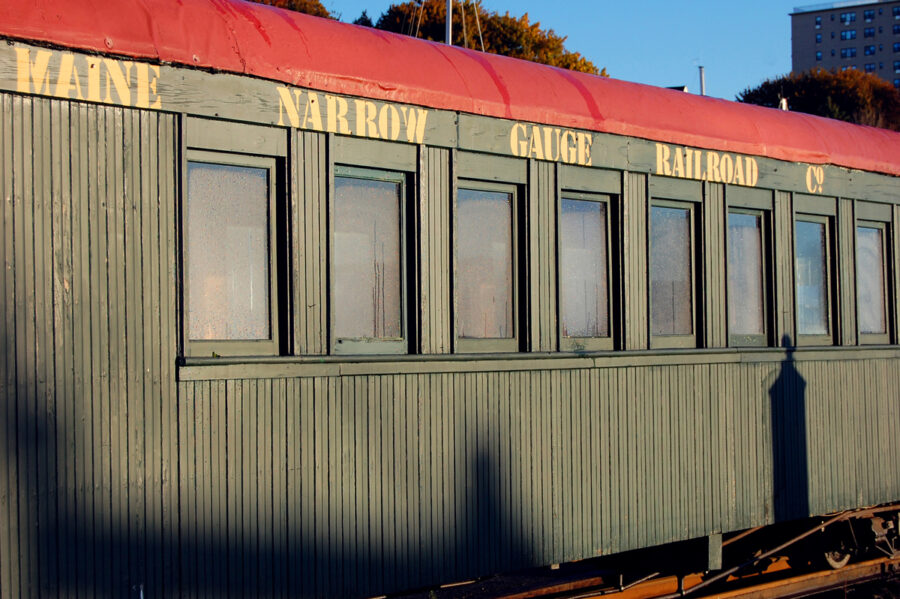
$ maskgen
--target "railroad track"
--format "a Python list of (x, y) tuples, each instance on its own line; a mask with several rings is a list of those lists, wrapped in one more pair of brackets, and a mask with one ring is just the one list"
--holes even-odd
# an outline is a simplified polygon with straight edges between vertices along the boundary
[(715, 589), (702, 585), (709, 576), (698, 574), (643, 579), (627, 585), (611, 585), (600, 577), (578, 580), (512, 594), (502, 595), (502, 599), (530, 599), (534, 598), (575, 599), (588, 599), (602, 597), (606, 599), (657, 599), (679, 597), (689, 597), (695, 599), (768, 599), (798, 597), (806, 597), (814, 594), (900, 576), (900, 557), (874, 559), (848, 565), (838, 570), (805, 571), (798, 573), (789, 566), (787, 558), (777, 558), (763, 570), (746, 575), (733, 575), (716, 584)]

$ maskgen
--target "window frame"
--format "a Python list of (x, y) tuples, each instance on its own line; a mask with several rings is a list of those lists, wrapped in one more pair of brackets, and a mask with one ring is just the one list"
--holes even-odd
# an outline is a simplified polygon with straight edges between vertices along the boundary
[[(836, 214), (820, 211), (812, 211), (799, 209), (794, 212), (792, 233), (794, 258), (792, 267), (793, 277), (793, 296), (796, 337), (795, 346), (836, 346), (837, 331), (839, 326), (837, 303), (838, 294), (837, 287), (837, 275), (835, 271), (836, 242), (835, 235)], [(797, 287), (798, 283), (797, 272), (797, 251), (796, 228), (798, 222), (810, 222), (824, 225), (825, 237), (825, 299), (827, 303), (825, 310), (829, 332), (825, 334), (804, 334), (799, 331), (799, 311)]]
[[(464, 177), (460, 177), (455, 181), (453, 199), (453, 230), (452, 234), (453, 244), (452, 252), (453, 262), (453, 313), (454, 353), (514, 353), (520, 351), (523, 334), (523, 320), (521, 310), (522, 300), (520, 288), (522, 281), (519, 229), (520, 210), (519, 203), (523, 194), (519, 184)], [(467, 190), (506, 193), (511, 195), (510, 231), (511, 235), (512, 317), (513, 335), (508, 338), (468, 338), (460, 336), (459, 323), (459, 278), (457, 274), (459, 266), (458, 248), (459, 206), (459, 190)]]
[[(651, 195), (648, 208), (647, 229), (647, 259), (648, 333), (650, 349), (689, 349), (698, 347), (700, 336), (699, 310), (698, 301), (699, 296), (698, 257), (699, 244), (697, 211), (701, 209), (701, 203), (697, 201), (666, 197), (672, 193), (656, 196), (651, 187)], [(653, 323), (652, 258), (653, 254), (652, 225), (652, 207), (663, 207), (687, 210), (689, 215), (689, 222), (691, 293), (691, 308), (692, 330), (691, 334), (681, 334), (665, 335), (653, 333)]]
[[(559, 345), (560, 351), (609, 351), (615, 349), (615, 330), (614, 305), (616, 277), (614, 267), (613, 253), (615, 248), (612, 227), (615, 198), (614, 194), (561, 190), (559, 197), (557, 223), (557, 234), (558, 304), (558, 317), (557, 321)], [(606, 206), (606, 243), (607, 319), (608, 335), (604, 337), (587, 337), (567, 336), (563, 335), (563, 325), (562, 310), (563, 302), (562, 267), (562, 252), (560, 252), (562, 201), (571, 200), (601, 203)]]
[[(868, 206), (860, 204), (857, 208), (854, 226), (854, 296), (856, 300), (856, 313), (857, 337), (859, 345), (871, 345), (890, 344), (893, 326), (891, 308), (893, 304), (892, 284), (890, 264), (893, 256), (891, 251), (892, 243), (889, 206)], [(859, 277), (858, 248), (858, 228), (869, 228), (881, 230), (882, 258), (883, 307), (884, 313), (885, 333), (863, 333), (859, 326), (859, 292), (858, 281)], [(887, 208), (886, 214), (881, 214), (883, 208)]]
[[(725, 304), (726, 315), (727, 342), (729, 347), (770, 347), (773, 343), (773, 301), (774, 297), (772, 260), (773, 256), (772, 245), (772, 202), (763, 203), (747, 200), (728, 200), (725, 212), (725, 237), (726, 257), (725, 264), (726, 300)], [(730, 260), (727, 254), (729, 230), (728, 217), (731, 213), (755, 216), (760, 218), (760, 230), (762, 281), (763, 315), (764, 333), (757, 335), (742, 335), (732, 334), (727, 324), (730, 320), (728, 290), (728, 275)]]
[[(184, 357), (200, 357), (275, 356), (281, 354), (283, 337), (281, 333), (289, 312), (283, 305), (283, 281), (288, 281), (282, 262), (278, 257), (279, 237), (279, 199), (284, 196), (283, 184), (279, 177), (279, 157), (226, 150), (201, 148), (193, 144), (184, 153), (182, 184), (183, 194), (180, 221), (181, 230), (180, 247), (181, 280), (182, 348)], [(268, 173), (267, 215), (269, 280), (269, 322), (270, 338), (257, 340), (193, 340), (189, 338), (188, 323), (188, 312), (190, 304), (190, 282), (188, 274), (188, 242), (190, 228), (188, 218), (188, 167), (190, 163), (208, 164), (266, 169)]]
[[(414, 321), (410, 315), (412, 287), (410, 283), (409, 236), (409, 195), (411, 186), (408, 181), (408, 175), (405, 171), (344, 164), (340, 163), (333, 166), (328, 202), (329, 248), (328, 254), (329, 294), (328, 327), (329, 351), (330, 355), (404, 355), (414, 353), (411, 344), (412, 336), (410, 330)], [(335, 253), (335, 218), (336, 178), (346, 178), (399, 183), (399, 216), (400, 254), (401, 336), (397, 338), (339, 338), (335, 333), (335, 313), (334, 304), (336, 279), (334, 259)]]

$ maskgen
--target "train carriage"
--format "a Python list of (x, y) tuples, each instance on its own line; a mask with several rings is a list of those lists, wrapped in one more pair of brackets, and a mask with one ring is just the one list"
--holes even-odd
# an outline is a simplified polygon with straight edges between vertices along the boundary
[(233, 0), (122, 0), (116, 3), (7, 0), (0, 8), (0, 251), (0, 596), (372, 596), (693, 539), (717, 541), (735, 531), (900, 501), (900, 310), (900, 134), (561, 70)]

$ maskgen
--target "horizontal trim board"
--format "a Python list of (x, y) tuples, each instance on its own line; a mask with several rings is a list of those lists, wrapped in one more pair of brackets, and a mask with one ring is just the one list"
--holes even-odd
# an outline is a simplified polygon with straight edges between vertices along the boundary
[(790, 350), (778, 348), (727, 350), (680, 350), (676, 352), (657, 350), (627, 352), (598, 352), (586, 355), (567, 353), (544, 354), (458, 355), (409, 356), (405, 359), (399, 359), (395, 356), (361, 361), (343, 358), (289, 358), (246, 360), (233, 360), (224, 358), (190, 359), (178, 368), (178, 381), (205, 380), (329, 377), (377, 374), (429, 374), (448, 373), (569, 370), (576, 369), (743, 363), (767, 363), (785, 361), (789, 355), (792, 362), (813, 362), (884, 360), (900, 360), (900, 348), (869, 346), (862, 348), (830, 347)]
[[(0, 90), (72, 101), (106, 104), (281, 127), (354, 136), (359, 139), (391, 140), (398, 145), (419, 144), (506, 156), (558, 162), (562, 165), (579, 164), (597, 168), (660, 174), (659, 147), (665, 145), (673, 152), (691, 152), (691, 156), (728, 155), (732, 160), (752, 158), (758, 169), (758, 180), (750, 181), (751, 187), (861, 199), (892, 204), (900, 203), (896, 190), (898, 177), (826, 164), (819, 166), (757, 156), (662, 144), (645, 139), (572, 128), (566, 156), (556, 149), (555, 133), (560, 129), (519, 121), (416, 106), (294, 87), (258, 78), (114, 58), (102, 58), (98, 68), (113, 71), (140, 71), (139, 75), (104, 94), (90, 87), (87, 62), (99, 60), (83, 53), (58, 51), (18, 42), (0, 42)], [(523, 128), (551, 129), (553, 140), (546, 156), (537, 151), (537, 146), (515, 136)], [(43, 80), (37, 81), (19, 77), (20, 51), (35, 65), (39, 55), (48, 61)], [(687, 180), (720, 179), (693, 170), (676, 175)], [(62, 68), (62, 60), (74, 60), (74, 72)], [(58, 81), (68, 72), (78, 85)], [(523, 155), (521, 145), (530, 148)]]

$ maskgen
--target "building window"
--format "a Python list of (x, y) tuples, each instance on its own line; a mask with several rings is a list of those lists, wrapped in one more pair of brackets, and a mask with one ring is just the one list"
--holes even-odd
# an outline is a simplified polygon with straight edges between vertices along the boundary
[(822, 21), (821, 16), (817, 16), (816, 18), (815, 16), (815, 27), (816, 29), (820, 29), (822, 25)]
[(875, 36), (875, 28), (865, 28), (864, 31), (864, 37), (867, 38), (871, 38)]
[(894, 87), (898, 89), (900, 89), (900, 79), (894, 79), (893, 82)]
[(894, 43), (892, 48), (894, 53), (896, 53), (900, 52), (900, 43)]
[(517, 189), (513, 186), (478, 182), (460, 181), (456, 209), (456, 260), (457, 349), (462, 352), (479, 351), (514, 351), (518, 348), (516, 270), (517, 245), (514, 225), (517, 211)]
[(650, 296), (651, 302), (651, 347), (696, 347), (696, 339), (694, 318), (695, 312), (695, 276), (693, 232), (694, 228), (694, 209), (690, 204), (682, 202), (654, 201), (650, 209)]
[(868, 45), (864, 47), (864, 55), (869, 56), (875, 55), (876, 51), (876, 47), (873, 45)]
[(861, 221), (857, 223), (856, 234), (857, 315), (860, 343), (888, 343), (887, 289), (886, 248), (887, 239), (885, 223), (865, 222)]
[(332, 204), (333, 233), (331, 266), (332, 324), (332, 352), (340, 354), (381, 353), (398, 354), (408, 353), (407, 308), (409, 300), (405, 276), (406, 266), (405, 204), (406, 192), (405, 175), (399, 172), (336, 166)]
[(875, 15), (875, 11), (870, 9), (871, 10), (865, 10), (863, 11), (864, 19), (866, 22), (870, 22), (874, 19)]
[(840, 14), (840, 22), (845, 25), (849, 25), (851, 23), (856, 21), (856, 12), (846, 12)]
[(609, 222), (610, 202), (607, 196), (565, 193), (561, 199), (559, 229), (559, 269), (561, 349), (567, 350), (586, 349), (612, 349), (610, 309), (611, 283)]
[(762, 211), (732, 208), (728, 210), (727, 225), (727, 252), (728, 318), (729, 346), (748, 346), (767, 345), (767, 277), (765, 243), (766, 236), (764, 215)]
[(892, 31), (894, 35), (900, 35), (900, 25), (895, 24), (892, 28)]
[(856, 57), (857, 53), (857, 48), (841, 48), (841, 58), (849, 58)]
[(187, 192), (183, 213), (185, 354), (190, 356), (278, 354), (277, 274), (275, 248), (275, 215), (276, 183), (274, 159), (204, 151), (189, 151), (186, 173)]
[(900, 61), (894, 61), (893, 64), (893, 68), (895, 73), (900, 73)]
[(798, 215), (795, 222), (795, 294), (798, 344), (810, 344), (829, 345), (833, 343), (831, 319), (832, 304), (831, 297), (831, 282), (830, 219), (826, 217), (807, 215)]
[(856, 30), (845, 30), (840, 32), (840, 40), (844, 41), (856, 39), (857, 35)]
[(818, 43), (822, 43), (822, 35), (821, 33), (817, 33), (815, 36), (815, 43), (820, 44)]
[(831, 56), (834, 57), (835, 55), (835, 49), (831, 49)]
[(868, 63), (864, 65), (864, 69), (866, 73), (874, 73), (876, 70), (876, 64), (874, 63)]
[(821, 61), (822, 59), (822, 53), (821, 51), (817, 51), (815, 54), (815, 57), (816, 61)]
[(898, 7), (893, 7), (892, 12), (894, 18), (896, 19), (900, 19), (900, 6), (896, 6)]

